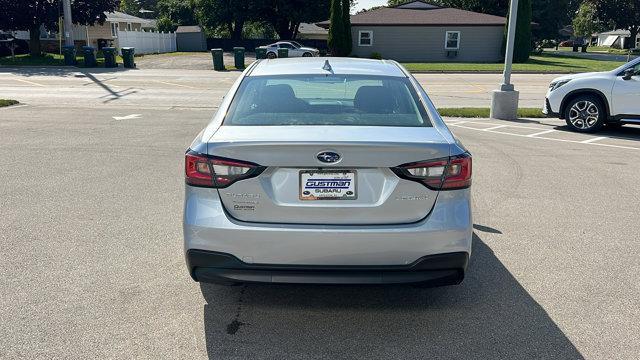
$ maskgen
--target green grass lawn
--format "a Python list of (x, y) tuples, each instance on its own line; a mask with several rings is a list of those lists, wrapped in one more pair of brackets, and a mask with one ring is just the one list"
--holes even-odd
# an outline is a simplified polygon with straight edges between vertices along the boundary
[[(620, 66), (624, 63), (621, 62), (586, 59), (550, 54), (544, 54), (540, 55), (533, 55), (526, 63), (516, 64), (513, 65), (513, 72), (520, 72), (559, 73), (576, 73), (598, 71), (608, 71)], [(481, 72), (499, 72), (503, 71), (504, 63), (472, 63), (450, 62), (439, 62), (437, 63), (404, 63), (403, 65), (410, 71), (422, 71), (445, 72), (458, 71)]]
[(19, 102), (15, 100), (0, 99), (0, 107), (4, 107), (18, 104)]
[[(0, 65), (9, 66), (64, 66), (64, 56), (56, 53), (47, 53), (42, 56), (31, 56), (30, 54), (18, 55), (17, 54), (14, 60), (11, 56), (0, 58)], [(97, 67), (104, 67), (104, 58), (99, 51), (97, 54)], [(83, 67), (84, 61), (83, 56), (75, 56), (79, 67)], [(116, 60), (119, 64), (123, 62), (121, 57), (117, 55)]]
[[(448, 117), (476, 118), (490, 118), (490, 108), (439, 108), (438, 110), (441, 116)], [(519, 108), (518, 111), (518, 117), (525, 118), (542, 118), (546, 117), (542, 112), (542, 110), (537, 108)]]

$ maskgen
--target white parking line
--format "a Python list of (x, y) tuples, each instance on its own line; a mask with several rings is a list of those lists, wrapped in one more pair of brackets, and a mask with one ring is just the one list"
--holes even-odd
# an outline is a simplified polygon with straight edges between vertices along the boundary
[(546, 140), (578, 144), (607, 147), (623, 149), (640, 150), (640, 148), (636, 147), (617, 145), (609, 144), (605, 144), (594, 142), (583, 143), (582, 141), (543, 137), (531, 137), (530, 135), (526, 135), (490, 130), (486, 131), (481, 129), (465, 126), (457, 124), (452, 124), (452, 126), (465, 129), (491, 133), (521, 137), (533, 139)]
[(605, 139), (607, 139), (607, 137), (603, 137), (605, 136), (601, 137), (597, 137), (589, 139), (582, 141), (581, 142), (581, 143), (586, 144), (591, 143)]
[(42, 87), (46, 87), (46, 85), (41, 84), (26, 80), (18, 78), (14, 78), (14, 80), (18, 81), (32, 85), (34, 85)]
[(496, 126), (495, 126), (488, 128), (483, 129), (483, 131), (488, 131), (497, 129), (507, 127), (510, 125), (498, 125)]
[(450, 125), (463, 124), (469, 122), (467, 121), (446, 121), (445, 123), (446, 125)]
[(167, 82), (156, 80), (155, 81), (155, 82), (167, 85), (174, 86), (182, 87), (192, 89), (200, 90), (199, 88), (193, 87), (186, 85), (179, 84), (175, 83)]
[(553, 129), (550, 130), (547, 130), (539, 132), (533, 134), (525, 135), (528, 137), (535, 137), (541, 135), (547, 134), (553, 132), (557, 131)]

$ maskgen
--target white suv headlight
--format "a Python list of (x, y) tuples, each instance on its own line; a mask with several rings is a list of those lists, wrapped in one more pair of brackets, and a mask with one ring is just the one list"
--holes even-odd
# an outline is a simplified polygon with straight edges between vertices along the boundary
[(560, 81), (552, 82), (549, 87), (552, 90), (550, 91), (554, 91), (571, 81), (572, 80), (562, 80)]

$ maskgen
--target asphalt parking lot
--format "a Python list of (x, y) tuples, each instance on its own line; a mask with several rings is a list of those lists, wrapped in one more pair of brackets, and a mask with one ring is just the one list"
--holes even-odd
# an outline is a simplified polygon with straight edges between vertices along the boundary
[[(629, 126), (588, 136), (569, 132), (561, 121), (550, 119), (509, 122), (479, 119), (446, 119), (452, 130), (474, 154), (474, 250), (467, 278), (461, 286), (432, 289), (402, 287), (261, 286), (221, 287), (194, 283), (187, 274), (182, 252), (183, 153), (195, 135), (203, 128), (237, 74), (206, 71), (134, 71), (85, 73), (68, 70), (0, 69), (0, 97), (20, 100), (24, 105), (0, 109), (0, 192), (2, 200), (0, 222), (0, 358), (85, 358), (338, 359), (342, 358), (573, 359), (637, 359), (640, 349), (640, 305), (638, 213), (640, 174), (640, 127)], [(439, 106), (486, 104), (486, 90), (495, 87), (497, 75), (442, 74), (418, 76)], [(515, 79), (526, 101), (539, 106), (547, 77), (517, 75)]]

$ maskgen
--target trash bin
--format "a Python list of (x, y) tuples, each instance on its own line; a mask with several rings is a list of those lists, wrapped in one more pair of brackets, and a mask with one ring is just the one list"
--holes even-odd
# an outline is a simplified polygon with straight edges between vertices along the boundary
[(288, 56), (288, 49), (284, 48), (279, 48), (278, 51), (278, 58), (287, 58)]
[(84, 66), (87, 67), (96, 67), (96, 57), (95, 50), (93, 47), (89, 46), (82, 46), (82, 51), (84, 59)]
[(256, 48), (255, 51), (256, 55), (256, 59), (266, 59), (266, 48)]
[(112, 47), (104, 47), (103, 46), (102, 51), (104, 55), (105, 62), (104, 63), (105, 68), (114, 68), (118, 66), (116, 60), (116, 49)]
[(219, 48), (215, 48), (217, 49), (211, 49), (211, 54), (212, 54), (214, 70), (218, 71), (222, 71), (225, 70), (224, 62), (223, 57), (223, 49)]
[(244, 64), (245, 56), (245, 51), (244, 47), (235, 47), (233, 48), (234, 52), (234, 63), (236, 68), (239, 69), (244, 69), (245, 67), (245, 62)]
[(123, 47), (121, 50), (123, 59), (124, 67), (127, 68), (135, 68), (134, 53), (135, 55), (135, 48), (131, 47)]
[(64, 64), (68, 66), (71, 66), (76, 65), (76, 50), (75, 46), (71, 45), (67, 46), (63, 47), (64, 60)]

